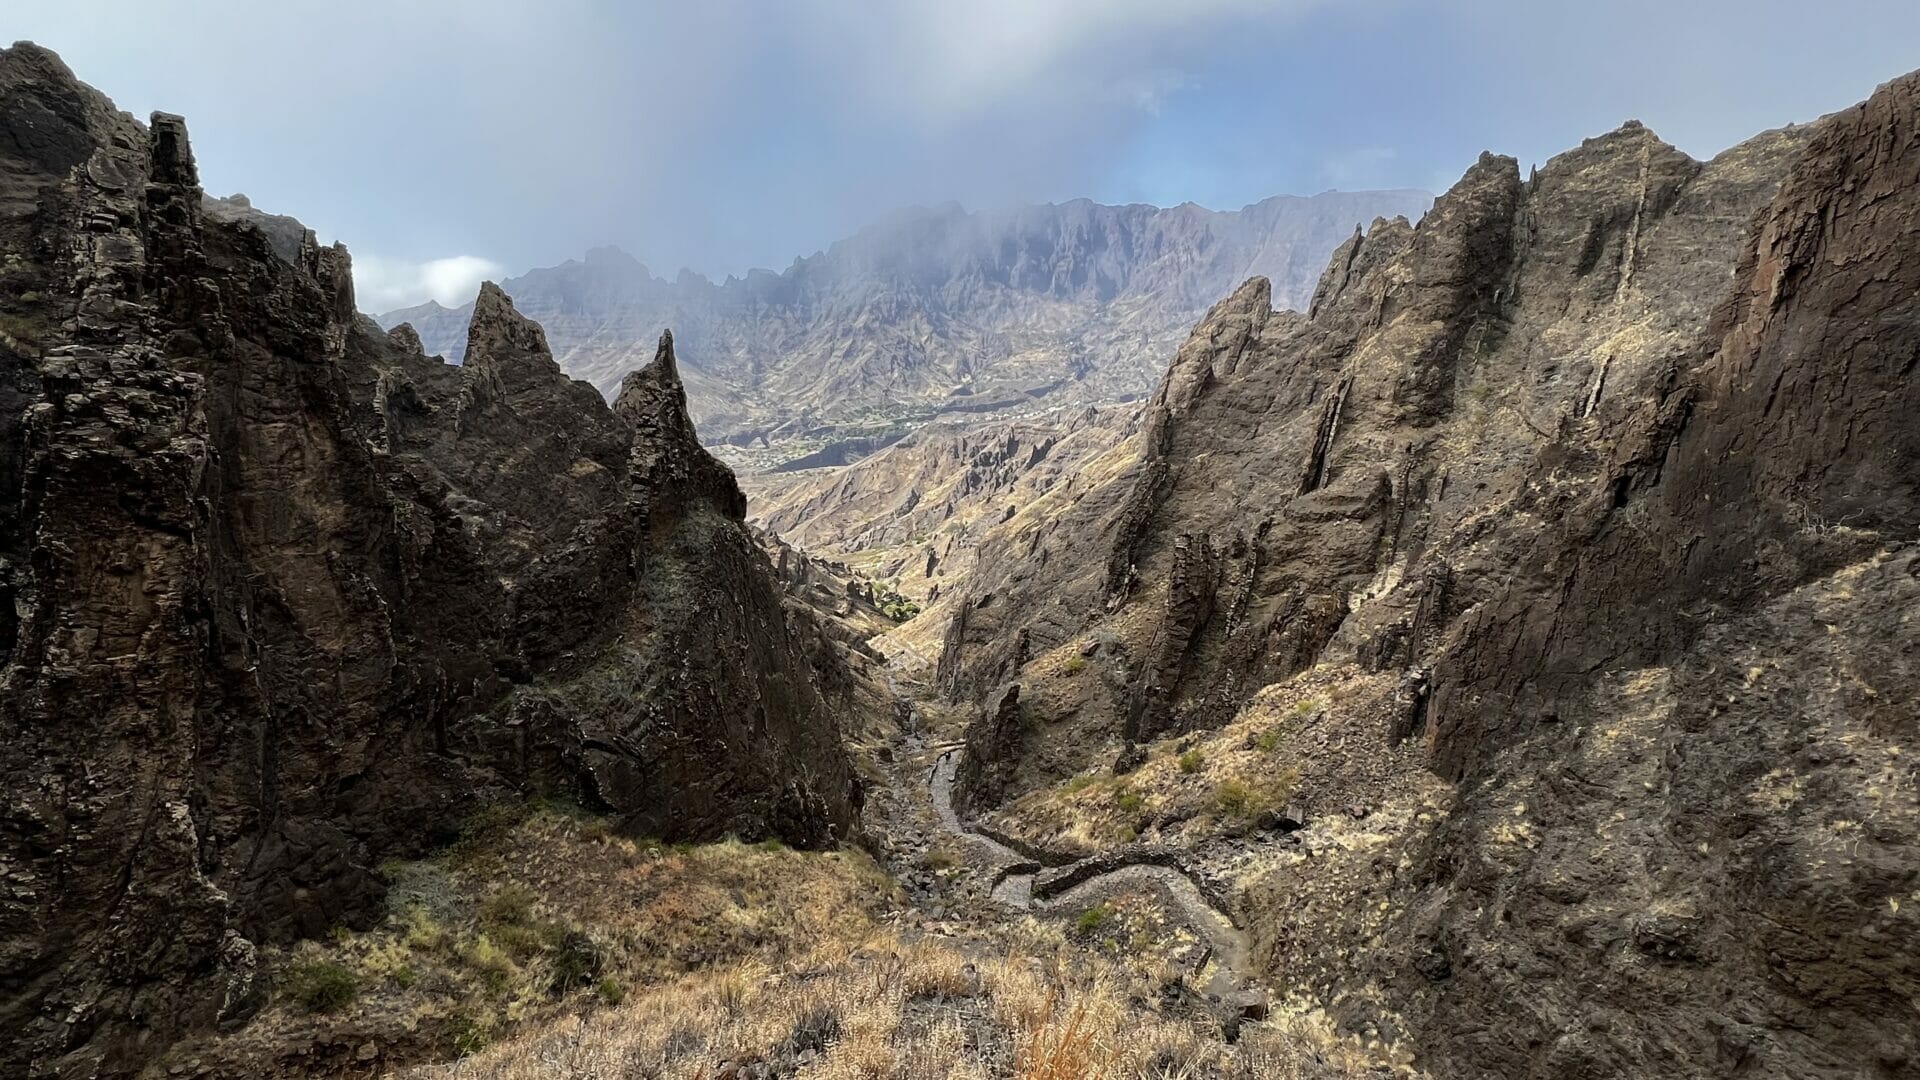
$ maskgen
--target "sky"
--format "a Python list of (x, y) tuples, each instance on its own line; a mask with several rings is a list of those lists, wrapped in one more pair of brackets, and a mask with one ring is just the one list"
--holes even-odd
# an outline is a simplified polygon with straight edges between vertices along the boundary
[(957, 201), (970, 208), (1075, 199), (1234, 208), (1274, 195), (1400, 186), (1443, 192), (1485, 148), (1519, 157), (1523, 168), (1635, 118), (1694, 156), (1708, 157), (1753, 133), (1841, 109), (1920, 63), (1920, 4), (1912, 0), (1265, 0), (334, 0), (181, 0), (17, 0), (0, 18), (0, 39), (35, 39), (138, 117), (157, 109), (185, 114), (206, 189), (248, 194), (259, 208), (293, 215), (353, 251), (360, 307), (373, 312), (423, 301), (465, 302), (478, 283), (616, 244), (668, 277), (684, 266), (716, 278), (761, 266), (779, 269), (898, 207)]

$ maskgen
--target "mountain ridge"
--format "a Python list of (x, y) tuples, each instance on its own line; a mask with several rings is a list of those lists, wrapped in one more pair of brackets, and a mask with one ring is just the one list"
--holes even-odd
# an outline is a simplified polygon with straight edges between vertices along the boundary
[[(669, 281), (618, 248), (598, 247), (583, 257), (506, 280), (526, 311), (546, 325), (563, 367), (609, 392), (618, 369), (663, 325), (679, 333), (695, 418), (709, 444), (757, 445), (909, 426), (945, 412), (975, 413), (1128, 398), (1151, 389), (1152, 362), (1221, 291), (1252, 272), (1268, 274), (1287, 301), (1304, 307), (1327, 253), (1368, 220), (1421, 213), (1432, 200), (1425, 192), (1385, 191), (1273, 197), (1230, 212), (1197, 207), (1107, 206), (1084, 199), (991, 211), (965, 211), (956, 204), (898, 210), (778, 272), (758, 269), (717, 283), (685, 270)], [(412, 324), (430, 352), (459, 360), (464, 309), (432, 304), (382, 314), (382, 325)]]

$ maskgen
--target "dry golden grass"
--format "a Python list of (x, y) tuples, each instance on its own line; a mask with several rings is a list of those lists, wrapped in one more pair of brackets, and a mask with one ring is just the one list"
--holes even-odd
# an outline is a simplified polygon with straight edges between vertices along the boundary
[(1318, 1014), (1291, 1014), (1246, 1028), (1238, 1044), (1229, 1046), (1196, 1024), (1146, 1010), (1136, 1002), (1127, 972), (1072, 951), (1062, 940), (1030, 925), (1010, 952), (991, 953), (956, 942), (879, 933), (852, 947), (823, 948), (777, 968), (756, 961), (692, 975), (597, 1014), (567, 1017), (458, 1062), (415, 1070), (414, 1080), (607, 1080), (639, 1076), (686, 1080), (771, 1075), (821, 1080), (928, 1080), (947, 1077), (1077, 1080), (1130, 1077), (1337, 1078), (1411, 1073), (1394, 1055), (1343, 1039)]
[(240, 1033), (182, 1045), (177, 1060), (226, 1062), (222, 1075), (332, 1075), (342, 1071), (322, 1053), (301, 1051), (302, 1040), (329, 1046), (376, 1044), (385, 1063), (451, 1058), (561, 1016), (589, 1015), (695, 972), (724, 968), (737, 981), (745, 963), (776, 964), (824, 946), (858, 940), (874, 932), (893, 895), (893, 884), (869, 857), (857, 851), (810, 853), (732, 842), (682, 848), (612, 836), (602, 822), (554, 812), (519, 813), (481, 820), (466, 839), (438, 858), (383, 867), (392, 885), (386, 922), (367, 933), (342, 933), (264, 957), (274, 986), (267, 1008)]

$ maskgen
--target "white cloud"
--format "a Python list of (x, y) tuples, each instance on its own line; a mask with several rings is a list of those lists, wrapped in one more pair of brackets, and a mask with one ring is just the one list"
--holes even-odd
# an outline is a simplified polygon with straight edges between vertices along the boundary
[(361, 310), (375, 314), (419, 304), (431, 299), (450, 307), (459, 306), (473, 299), (482, 280), (499, 279), (505, 269), (501, 264), (479, 256), (459, 255), (419, 262), (392, 259), (374, 255), (354, 255), (353, 260), (356, 301)]
[(874, 5), (863, 0), (818, 0), (794, 9), (812, 16), (802, 27), (830, 46), (822, 52), (863, 77), (871, 106), (911, 111), (928, 120), (962, 116), (1011, 101), (1024, 101), (1031, 107), (1057, 107), (1061, 101), (1102, 102), (1153, 112), (1207, 50), (1210, 37), (1238, 23), (1248, 32), (1269, 30), (1272, 19), (1294, 16), (1332, 0), (974, 0), (968, 3)]

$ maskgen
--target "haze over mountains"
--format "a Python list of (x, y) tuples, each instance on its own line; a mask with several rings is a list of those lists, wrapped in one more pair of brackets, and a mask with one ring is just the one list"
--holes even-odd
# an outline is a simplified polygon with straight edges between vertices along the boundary
[[(1281, 306), (1304, 307), (1328, 252), (1376, 217), (1417, 219), (1433, 201), (1425, 192), (1400, 190), (1274, 197), (1236, 211), (1073, 202), (969, 213), (954, 204), (897, 212), (777, 274), (759, 270), (718, 284), (691, 272), (664, 280), (621, 251), (603, 248), (561, 266), (537, 269), (503, 283), (522, 311), (543, 324), (563, 369), (608, 393), (670, 324), (680, 345), (694, 418), (707, 444), (801, 441), (801, 450), (846, 434), (886, 437), (902, 424), (938, 415), (1122, 398), (1151, 390), (1166, 355), (1211, 302), (1251, 275), (1267, 276)], [(458, 361), (472, 306), (450, 309), (431, 303), (378, 316), (383, 327), (412, 323), (428, 351)]]
[[(1268, 201), (1232, 215), (1079, 202), (972, 216), (952, 207), (899, 213), (784, 273), (664, 282), (613, 250), (480, 291), (456, 334), (416, 311), (458, 366), (359, 310), (349, 250), (240, 196), (210, 200), (181, 115), (134, 119), (38, 44), (0, 51), (0, 1077), (33, 1080), (611, 1080), (615, 1077), (1328, 1080), (1907, 1080), (1920, 1072), (1920, 70), (1819, 121), (1771, 128), (1700, 158), (1631, 120), (1541, 162), (1483, 151), (1424, 213), (1342, 225), (1360, 195)], [(623, 365), (619, 389), (568, 377), (549, 340), (574, 364)], [(1150, 398), (1104, 402), (1136, 371), (1156, 370)], [(729, 428), (747, 477), (702, 444)], [(713, 426), (696, 434), (688, 382)]]

